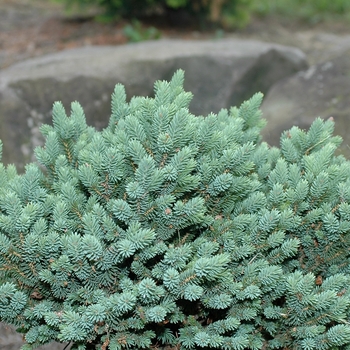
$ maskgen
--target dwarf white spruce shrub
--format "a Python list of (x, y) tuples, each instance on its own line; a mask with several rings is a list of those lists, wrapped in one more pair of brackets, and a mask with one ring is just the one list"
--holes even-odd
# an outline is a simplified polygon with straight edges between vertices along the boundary
[(156, 81), (154, 98), (134, 97), (128, 104), (123, 86), (117, 85), (112, 96), (112, 113), (108, 127), (100, 132), (86, 125), (82, 107), (74, 101), (69, 118), (61, 103), (55, 103), (53, 110), (53, 126), (44, 125), (41, 130), (46, 140), (45, 146), (34, 151), (43, 168), (30, 163), (22, 175), (18, 175), (13, 166), (0, 166), (0, 280), (0, 320), (15, 326), (25, 334), (26, 350), (51, 341), (69, 342), (73, 349), (222, 349), (226, 350), (261, 349), (350, 349), (349, 247), (350, 237), (350, 162), (333, 154), (342, 139), (332, 136), (334, 121), (317, 119), (307, 132), (295, 127), (282, 134), (280, 150), (261, 142), (260, 131), (264, 124), (259, 111), (262, 95), (256, 94), (241, 106), (203, 117), (190, 114), (188, 110), (191, 94), (183, 91), (183, 71), (178, 71), (170, 82)]

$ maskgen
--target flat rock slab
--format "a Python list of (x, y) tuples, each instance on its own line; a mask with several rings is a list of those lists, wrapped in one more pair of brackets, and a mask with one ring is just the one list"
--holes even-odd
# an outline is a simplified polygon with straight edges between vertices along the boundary
[(350, 50), (347, 50), (331, 60), (312, 66), (308, 69), (277, 83), (271, 88), (264, 101), (262, 106), (263, 114), (268, 122), (267, 126), (264, 130), (264, 137), (273, 145), (279, 145), (279, 141), (281, 132), (290, 128), (294, 125), (298, 126), (303, 129), (308, 129), (316, 117), (320, 117), (326, 119), (333, 117), (335, 121), (335, 134), (343, 136), (344, 142), (340, 149), (341, 153), (348, 157), (350, 156), (350, 81)]
[(42, 142), (38, 127), (43, 123), (51, 123), (51, 109), (54, 101), (61, 100), (69, 112), (71, 102), (77, 100), (82, 104), (89, 124), (101, 128), (107, 125), (110, 113), (110, 96), (116, 83), (124, 83), (129, 97), (136, 95), (153, 95), (153, 84), (156, 79), (169, 79), (178, 68), (185, 69), (185, 89), (194, 93), (194, 98), (190, 107), (194, 114), (206, 114), (239, 104), (257, 91), (267, 92), (274, 83), (307, 67), (305, 56), (299, 49), (263, 42), (232, 39), (225, 39), (215, 41), (162, 40), (114, 47), (86, 47), (61, 52), (29, 60), (12, 66), (0, 72), (0, 138), (4, 142), (3, 159), (4, 163), (14, 163), (21, 167), (31, 159), (34, 147)]

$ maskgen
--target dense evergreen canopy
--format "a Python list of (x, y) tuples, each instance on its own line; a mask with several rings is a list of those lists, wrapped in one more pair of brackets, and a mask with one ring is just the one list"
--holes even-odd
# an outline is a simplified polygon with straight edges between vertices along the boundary
[(342, 139), (332, 136), (334, 122), (317, 119), (307, 132), (295, 127), (282, 134), (280, 150), (261, 142), (260, 131), (264, 124), (259, 109), (263, 95), (257, 94), (239, 107), (206, 116), (193, 116), (188, 109), (192, 94), (183, 91), (183, 71), (177, 71), (170, 82), (155, 82), (155, 98), (135, 97), (128, 103), (123, 86), (117, 85), (112, 96), (112, 113), (108, 127), (100, 132), (86, 125), (83, 110), (77, 102), (72, 103), (71, 116), (67, 116), (61, 103), (54, 103), (52, 126), (44, 125), (41, 130), (46, 139), (45, 146), (35, 150), (40, 165), (28, 164), (24, 174), (18, 175), (13, 166), (0, 166), (0, 281), (0, 320), (14, 325), (25, 334), (26, 350), (51, 341), (71, 342), (74, 349), (236, 349), (350, 349), (349, 247), (350, 217), (350, 162), (333, 154)]

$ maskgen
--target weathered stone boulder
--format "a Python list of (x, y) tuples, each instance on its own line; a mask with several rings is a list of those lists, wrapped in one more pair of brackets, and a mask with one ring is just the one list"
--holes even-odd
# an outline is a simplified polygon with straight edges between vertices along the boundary
[(343, 136), (344, 142), (340, 149), (341, 153), (349, 157), (350, 155), (350, 82), (350, 50), (341, 53), (339, 56), (327, 61), (311, 67), (307, 70), (300, 72), (293, 76), (277, 83), (270, 89), (263, 103), (262, 108), (265, 117), (268, 121), (267, 127), (264, 130), (264, 137), (271, 145), (278, 145), (281, 132), (295, 125), (307, 129), (316, 117), (326, 118), (333, 117), (335, 121), (335, 134)]
[(41, 124), (51, 122), (51, 109), (54, 101), (61, 100), (69, 112), (70, 102), (77, 100), (82, 104), (89, 124), (100, 128), (106, 125), (110, 114), (110, 96), (116, 83), (124, 83), (129, 96), (138, 95), (152, 95), (154, 81), (158, 79), (169, 79), (176, 69), (183, 68), (186, 72), (185, 88), (195, 94), (191, 107), (192, 112), (198, 114), (206, 114), (212, 111), (216, 112), (221, 108), (239, 104), (257, 91), (267, 92), (274, 83), (301, 70), (306, 68), (305, 56), (299, 49), (261, 42), (229, 39), (214, 41), (196, 41), (164, 40), (113, 47), (87, 47), (57, 53), (29, 60), (12, 66), (0, 72), (0, 138), (4, 142), (3, 159), (4, 163), (16, 163), (20, 168), (30, 160), (33, 148), (41, 142), (40, 134), (38, 128)]
[[(0, 322), (0, 350), (19, 350), (21, 346), (25, 343), (21, 335), (15, 332), (14, 328), (6, 325)], [(47, 344), (36, 349), (38, 350), (63, 350), (66, 344), (59, 343), (53, 342), (54, 343)], [(67, 350), (71, 349), (69, 345), (66, 349)]]

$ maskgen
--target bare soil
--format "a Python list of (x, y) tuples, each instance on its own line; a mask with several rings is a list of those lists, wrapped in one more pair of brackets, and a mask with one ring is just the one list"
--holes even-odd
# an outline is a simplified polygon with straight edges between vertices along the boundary
[[(29, 58), (70, 48), (91, 45), (118, 45), (128, 43), (128, 38), (123, 34), (123, 29), (127, 22), (121, 21), (112, 24), (96, 23), (88, 13), (79, 17), (75, 14), (68, 16), (62, 6), (49, 0), (0, 0), (0, 68), (4, 68), (16, 62)], [(202, 39), (212, 39), (220, 37), (232, 37), (261, 40), (299, 47), (306, 53), (309, 63), (312, 64), (329, 59), (343, 48), (346, 44), (350, 43), (350, 28), (349, 23), (329, 23), (312, 26), (302, 23), (289, 22), (284, 19), (274, 18), (260, 19), (255, 17), (245, 29), (231, 32), (210, 31), (200, 31), (186, 24), (179, 23), (175, 27), (173, 22), (155, 21), (149, 20), (142, 23), (146, 27), (152, 25), (159, 29), (163, 38)]]

